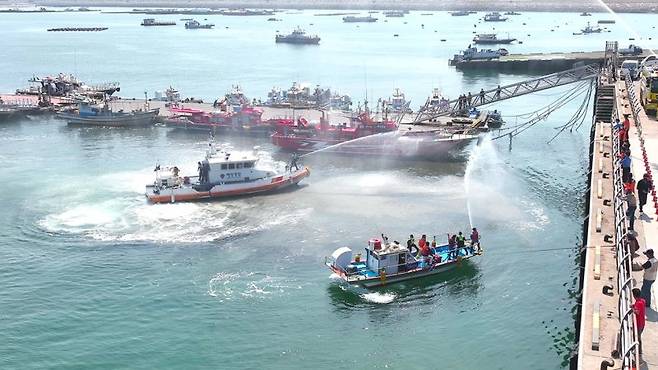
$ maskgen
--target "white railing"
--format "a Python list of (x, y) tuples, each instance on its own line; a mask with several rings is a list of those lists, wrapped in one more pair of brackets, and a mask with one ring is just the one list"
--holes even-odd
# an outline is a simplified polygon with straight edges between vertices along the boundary
[[(620, 321), (619, 336), (619, 347), (622, 364), (622, 369), (631, 369), (639, 367), (639, 344), (633, 308), (633, 302), (632, 291), (633, 287), (632, 268), (632, 252), (627, 238), (629, 231), (626, 225), (626, 206), (624, 200), (624, 186), (622, 178), (621, 156), (621, 144), (618, 133), (613, 129), (611, 135), (613, 146), (613, 197), (615, 224), (615, 252), (617, 264), (617, 282), (619, 295), (618, 306), (618, 313)], [(625, 78), (630, 100), (631, 99), (632, 81), (627, 74)], [(616, 109), (613, 113), (612, 122), (620, 115)], [(633, 116), (638, 116), (633, 108)]]

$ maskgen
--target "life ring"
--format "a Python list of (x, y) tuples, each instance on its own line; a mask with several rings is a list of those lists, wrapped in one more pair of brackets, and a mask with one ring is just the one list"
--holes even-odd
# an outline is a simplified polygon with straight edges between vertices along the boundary
[(412, 245), (410, 249), (410, 253), (415, 256), (419, 254), (420, 250), (416, 245)]

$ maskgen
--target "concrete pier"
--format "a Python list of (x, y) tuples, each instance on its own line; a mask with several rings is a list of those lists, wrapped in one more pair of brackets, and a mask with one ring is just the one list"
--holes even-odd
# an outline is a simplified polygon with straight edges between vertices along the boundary
[[(486, 60), (472, 60), (459, 62), (454, 64), (457, 69), (466, 70), (498, 71), (511, 72), (529, 72), (535, 74), (540, 73), (540, 74), (571, 69), (575, 63), (593, 64), (592, 63), (602, 64), (605, 56), (605, 51), (593, 51), (591, 52), (542, 53), (518, 54), (510, 54), (496, 59)], [(632, 56), (620, 56), (619, 60), (635, 59), (640, 60), (651, 54), (647, 51), (640, 55)]]
[[(639, 353), (638, 331), (631, 290), (642, 285), (642, 273), (640, 265), (647, 260), (642, 251), (658, 246), (658, 199), (653, 192), (644, 210), (635, 221), (634, 230), (630, 230), (622, 179), (621, 159), (622, 143), (619, 139), (618, 131), (613, 128), (615, 118), (623, 119), (624, 115), (629, 115), (631, 120), (629, 139), (632, 156), (632, 170), (635, 179), (640, 180), (643, 174), (658, 168), (658, 122), (646, 116), (638, 103), (639, 91), (638, 83), (611, 80), (604, 75), (600, 78), (597, 88), (595, 111), (590, 150), (589, 207), (585, 233), (585, 242), (582, 254), (582, 297), (578, 330), (578, 369), (658, 369), (658, 315), (656, 311), (656, 294), (647, 310), (645, 327), (641, 337), (643, 352)], [(628, 236), (635, 236), (641, 246), (639, 252), (634, 254)]]

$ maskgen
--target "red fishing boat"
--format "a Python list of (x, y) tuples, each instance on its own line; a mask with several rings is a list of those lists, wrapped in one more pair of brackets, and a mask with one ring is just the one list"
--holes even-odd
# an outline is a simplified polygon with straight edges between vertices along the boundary
[(264, 122), (261, 118), (263, 113), (262, 109), (249, 106), (244, 106), (236, 109), (234, 108), (232, 112), (220, 111), (207, 112), (199, 109), (179, 107), (170, 107), (171, 116), (165, 120), (166, 125), (174, 127), (191, 130), (200, 130), (217, 132), (220, 131), (227, 131), (248, 134), (269, 134), (270, 130), (270, 122)]
[(304, 152), (310, 152), (322, 149), (344, 142), (375, 134), (396, 131), (398, 127), (397, 123), (391, 120), (376, 120), (372, 118), (368, 112), (363, 112), (352, 119), (349, 125), (345, 123), (341, 125), (330, 125), (323, 114), (319, 125), (312, 125), (302, 118), (296, 121), (280, 122), (274, 126), (275, 132), (271, 135), (272, 143), (286, 150)]

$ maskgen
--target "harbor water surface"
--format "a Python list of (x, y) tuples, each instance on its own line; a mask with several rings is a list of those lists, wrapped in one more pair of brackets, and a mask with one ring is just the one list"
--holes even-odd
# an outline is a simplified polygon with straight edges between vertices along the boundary
[[(468, 148), (460, 161), (412, 162), (321, 155), (304, 158), (313, 173), (298, 189), (273, 195), (189, 204), (150, 205), (143, 198), (144, 185), (152, 181), (154, 164), (176, 164), (185, 172), (194, 172), (207, 142), (206, 135), (155, 128), (126, 130), (70, 127), (55, 119), (35, 118), (0, 125), (0, 169), (4, 176), (0, 190), (0, 240), (1, 368), (232, 368), (373, 368), (562, 369), (572, 347), (577, 268), (576, 255), (581, 241), (590, 122), (547, 143), (581, 103), (576, 100), (512, 142), (487, 140)], [(405, 90), (416, 108), (435, 86), (450, 96), (525, 79), (525, 75), (463, 74), (447, 66), (447, 57), (468, 44), (476, 17), (422, 16), (418, 13), (374, 24), (344, 24), (336, 17), (313, 17), (313, 10), (295, 14), (280, 14), (281, 22), (266, 22), (264, 17), (242, 18), (207, 16), (217, 29), (188, 31), (183, 28), (139, 28), (140, 16), (99, 14), (0, 14), (2, 92), (24, 86), (30, 76), (70, 72), (89, 82), (121, 81), (123, 96), (137, 96), (173, 85), (185, 95), (214, 99), (239, 82), (249, 97), (264, 97), (273, 84), (286, 89), (293, 81), (307, 81), (333, 87), (358, 99), (385, 97), (397, 86)], [(368, 238), (384, 234), (403, 243), (411, 232), (444, 239), (447, 232), (468, 231), (471, 219), (483, 236), (484, 255), (446, 274), (371, 291), (344, 288), (331, 279), (323, 258), (340, 246), (364, 247)], [(527, 13), (495, 27), (525, 41), (509, 48), (515, 52), (601, 50), (606, 39), (628, 39), (623, 24), (609, 25), (614, 33), (572, 37), (586, 20), (574, 14)], [(497, 105), (511, 126), (524, 121), (518, 115), (539, 109), (568, 89), (562, 87)], [(323, 37), (320, 46), (274, 45), (274, 30), (288, 32), (298, 24)], [(218, 141), (243, 150), (259, 144), (263, 161), (288, 159), (264, 138), (218, 137)], [(110, 26), (104, 33), (58, 34), (44, 32), (47, 27), (72, 26)]]

